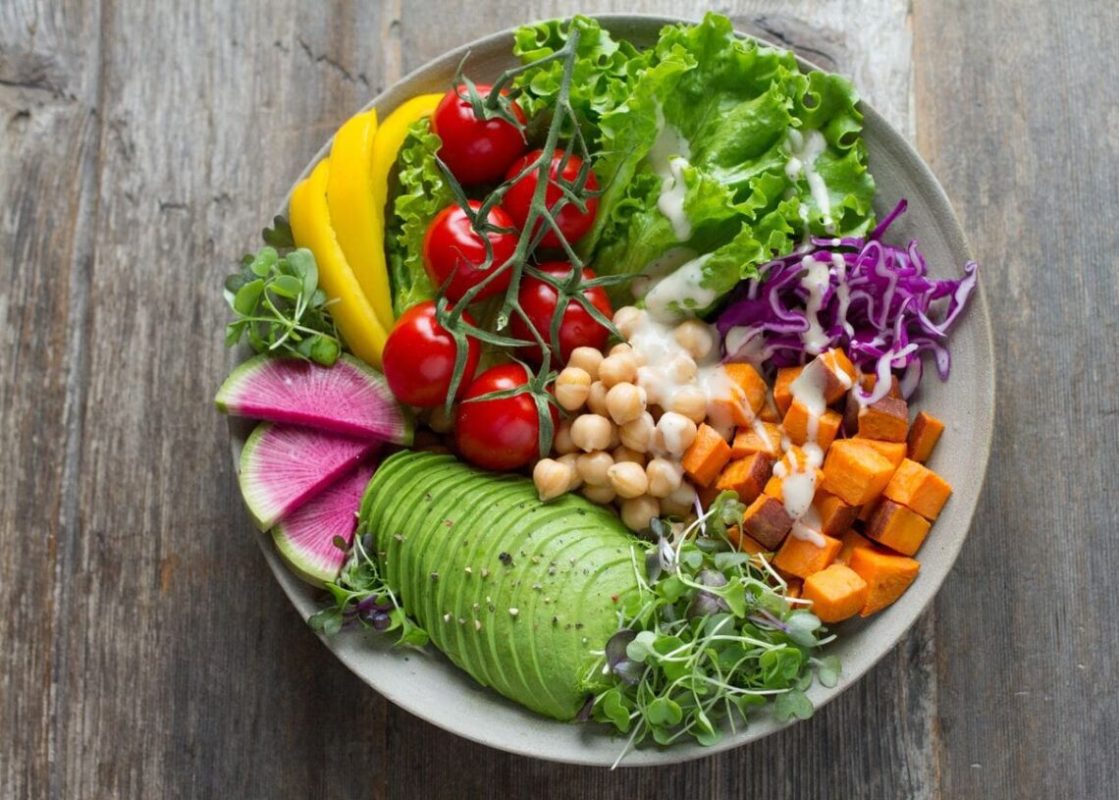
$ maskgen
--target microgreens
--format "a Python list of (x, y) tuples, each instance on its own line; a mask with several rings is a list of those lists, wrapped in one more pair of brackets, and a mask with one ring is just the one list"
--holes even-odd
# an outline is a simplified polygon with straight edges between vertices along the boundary
[[(384, 580), (372, 555), (375, 546), (373, 534), (358, 534), (354, 539), (349, 558), (337, 579), (325, 586), (333, 598), (333, 604), (314, 614), (308, 621), (312, 629), (329, 636), (337, 633), (345, 626), (355, 623), (380, 633), (394, 633), (397, 644), (421, 648), (428, 642), (428, 634), (406, 615), (395, 594)], [(346, 543), (339, 538), (334, 541), (341, 551), (346, 549)]]
[(324, 293), (318, 286), (318, 272), (314, 257), (308, 249), (295, 249), (290, 227), (284, 218), (276, 217), (273, 228), (266, 228), (262, 235), (267, 244), (254, 255), (243, 257), (241, 271), (226, 278), (224, 284), (225, 296), (236, 317), (226, 327), (226, 345), (233, 346), (245, 338), (256, 353), (279, 353), (295, 356), (330, 367), (337, 359), (342, 347)]
[(805, 692), (815, 675), (822, 685), (834, 685), (839, 675), (838, 659), (812, 657), (819, 646), (828, 641), (818, 619), (808, 611), (797, 610), (774, 580), (764, 556), (753, 556), (737, 551), (725, 536), (730, 523), (741, 519), (742, 505), (733, 493), (722, 493), (705, 513), (687, 527), (657, 519), (653, 527), (659, 541), (650, 547), (644, 577), (634, 564), (640, 589), (626, 600), (619, 631), (610, 639), (587, 680), (592, 685), (600, 674), (609, 680), (594, 696), (591, 717), (630, 735), (618, 762), (633, 745), (649, 737), (662, 746), (688, 736), (707, 746), (719, 740), (724, 723), (733, 731), (746, 724), (750, 715), (769, 698), (775, 698), (774, 712), (778, 719), (804, 718), (813, 712)]

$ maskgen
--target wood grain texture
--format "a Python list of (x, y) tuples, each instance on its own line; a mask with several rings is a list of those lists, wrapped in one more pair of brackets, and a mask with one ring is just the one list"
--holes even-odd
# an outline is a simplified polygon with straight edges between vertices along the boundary
[(0, 17), (0, 431), (0, 708), (0, 798), (140, 797), (571, 797), (1102, 798), (1114, 795), (1119, 731), (1119, 627), (1108, 612), (1119, 555), (1113, 529), (1119, 515), (1115, 253), (1119, 251), (1119, 87), (1119, 54), (1108, 36), (1119, 28), (1119, 7), (1109, 0), (1086, 0), (1071, 14), (1061, 4), (914, 0), (832, 1), (745, 0), (712, 4), (742, 27), (854, 77), (864, 95), (917, 142), (950, 193), (985, 268), (1000, 354), (998, 430), (988, 489), (971, 537), (932, 612), (863, 681), (810, 720), (752, 746), (675, 768), (609, 773), (512, 757), (460, 740), (393, 708), (346, 671), (300, 622), (264, 568), (236, 493), (222, 420), (210, 409), (211, 394), (231, 363), (217, 335), (226, 315), (215, 288), (323, 139), (380, 88), (444, 50), (501, 27), (571, 12), (636, 11), (697, 17), (701, 6), (681, 0), (304, 3), (3, 0)]

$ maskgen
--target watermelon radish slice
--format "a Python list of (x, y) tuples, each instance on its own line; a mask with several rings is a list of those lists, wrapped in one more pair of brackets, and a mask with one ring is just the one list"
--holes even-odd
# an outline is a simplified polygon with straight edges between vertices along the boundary
[(336, 546), (335, 539), (339, 536), (349, 546), (353, 538), (362, 495), (374, 472), (375, 464), (363, 463), (359, 467), (278, 523), (271, 531), (278, 552), (293, 572), (306, 581), (319, 586), (336, 578), (346, 559), (346, 554)]
[(250, 434), (241, 452), (239, 481), (245, 503), (259, 528), (266, 530), (313, 498), (353, 469), (381, 444), (375, 439), (358, 439), (306, 428), (262, 423)]
[(228, 414), (281, 423), (299, 425), (351, 436), (373, 438), (399, 444), (410, 444), (412, 436), (411, 422), (392, 394), (383, 376), (368, 365), (348, 355), (342, 355), (332, 367), (325, 367), (295, 358), (280, 358), (260, 354), (240, 364), (224, 382), (215, 399), (218, 409)]

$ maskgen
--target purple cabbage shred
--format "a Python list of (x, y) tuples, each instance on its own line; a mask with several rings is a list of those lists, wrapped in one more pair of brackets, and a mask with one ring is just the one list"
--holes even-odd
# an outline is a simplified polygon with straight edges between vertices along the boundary
[[(861, 372), (877, 374), (875, 390), (862, 396), (863, 402), (874, 403), (888, 392), (891, 374), (898, 375), (903, 394), (909, 398), (922, 378), (922, 354), (930, 352), (941, 380), (947, 379), (951, 363), (946, 337), (958, 321), (977, 285), (977, 263), (968, 261), (959, 280), (936, 280), (929, 277), (925, 259), (914, 240), (903, 248), (882, 242), (888, 228), (907, 208), (903, 199), (866, 238), (812, 239), (811, 246), (762, 266), (759, 278), (743, 282), (715, 322), (724, 343), (725, 361), (749, 361), (762, 369), (801, 365), (823, 350), (841, 346)], [(809, 258), (828, 267), (828, 282), (819, 299), (818, 336), (805, 336), (810, 330), (808, 304), (812, 295), (803, 280)]]

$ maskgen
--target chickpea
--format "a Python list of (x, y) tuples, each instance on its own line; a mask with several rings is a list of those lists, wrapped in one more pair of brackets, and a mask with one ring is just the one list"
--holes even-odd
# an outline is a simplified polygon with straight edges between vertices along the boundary
[(655, 426), (652, 415), (647, 411), (637, 418), (621, 426), (620, 433), (621, 444), (633, 452), (644, 453), (648, 451), (653, 442)]
[(584, 346), (574, 348), (568, 360), (568, 367), (575, 367), (584, 370), (590, 377), (592, 381), (597, 380), (599, 366), (604, 358), (603, 354), (598, 350), (592, 347)]
[(606, 449), (612, 450), (621, 445), (620, 434), (620, 427), (616, 425), (611, 425), (610, 432), (610, 439)]
[(674, 336), (678, 344), (686, 350), (696, 361), (702, 361), (715, 351), (715, 338), (709, 326), (697, 320), (688, 320), (678, 325), (674, 332)]
[(622, 342), (613, 346), (610, 350), (608, 354), (610, 356), (622, 354), (634, 354), (634, 350), (630, 344), (626, 342)]
[(591, 380), (590, 375), (582, 368), (568, 366), (560, 372), (555, 381), (554, 388), (555, 396), (560, 406), (569, 411), (575, 411), (581, 408), (586, 402), (590, 392)]
[(553, 439), (553, 448), (555, 452), (563, 455), (575, 453), (577, 449), (571, 437), (571, 422), (567, 420), (562, 420), (556, 427)]
[(606, 403), (607, 388), (602, 381), (594, 381), (591, 385), (586, 403), (587, 407), (592, 413), (604, 416), (608, 416), (608, 411)]
[(676, 457), (681, 457), (694, 441), (698, 432), (697, 425), (690, 419), (676, 412), (665, 412), (656, 424), (655, 446), (660, 450)]
[(679, 487), (662, 500), (662, 506), (663, 510), (676, 516), (686, 517), (694, 513), (694, 502), (697, 495), (693, 485), (684, 480)]
[(644, 469), (638, 464), (630, 462), (614, 463), (608, 470), (608, 477), (611, 485), (619, 497), (626, 499), (635, 498), (645, 494), (648, 489), (648, 480)]
[(645, 411), (647, 403), (645, 390), (631, 383), (623, 382), (615, 385), (609, 389), (606, 398), (606, 404), (609, 415), (617, 425), (623, 425), (640, 417)]
[(600, 451), (598, 452), (582, 454), (577, 457), (576, 468), (579, 474), (585, 484), (597, 486), (610, 485), (608, 471), (615, 464), (612, 457), (608, 452)]
[(443, 434), (448, 433), (452, 430), (454, 416), (453, 412), (449, 415), (445, 413), (444, 406), (441, 404), (430, 410), (428, 421), (428, 426), (437, 433)]
[(613, 322), (621, 334), (628, 339), (632, 337), (636, 330), (644, 321), (646, 317), (646, 312), (635, 307), (631, 306), (626, 306), (617, 310), (614, 315)]
[(590, 452), (607, 449), (610, 445), (614, 425), (610, 420), (603, 416), (596, 414), (582, 414), (574, 419), (571, 424), (571, 438), (576, 447), (586, 452)]
[(681, 486), (683, 479), (683, 470), (682, 465), (664, 458), (658, 457), (651, 460), (646, 467), (646, 472), (648, 480), (648, 491), (651, 496), (658, 498), (664, 498), (668, 497)]
[(594, 503), (602, 505), (606, 505), (612, 502), (616, 496), (613, 488), (609, 484), (600, 486), (587, 484), (583, 486), (581, 492), (585, 498)]
[(635, 451), (629, 448), (624, 445), (620, 445), (611, 452), (614, 459), (615, 463), (632, 462), (644, 466), (645, 464), (645, 457), (644, 453)]
[(567, 464), (550, 458), (540, 460), (533, 468), (533, 481), (541, 501), (545, 502), (560, 496), (569, 490), (572, 479), (572, 468)]
[(570, 480), (567, 491), (573, 491), (577, 489), (583, 484), (583, 480), (577, 469), (577, 463), (578, 455), (574, 453), (568, 453), (556, 459), (559, 463), (566, 465), (570, 468)]
[(631, 382), (636, 378), (638, 365), (632, 353), (621, 353), (605, 358), (599, 368), (599, 375), (600, 379), (607, 389), (623, 382)]
[(621, 518), (624, 524), (632, 530), (637, 532), (649, 529), (650, 520), (660, 515), (660, 503), (654, 498), (644, 495), (643, 496), (627, 499), (621, 504)]
[(706, 394), (698, 385), (685, 385), (675, 391), (669, 404), (669, 410), (678, 413), (698, 424), (704, 421), (707, 415), (707, 399)]
[(688, 355), (680, 354), (673, 358), (669, 363), (667, 367), (667, 373), (671, 380), (679, 384), (686, 384), (692, 382), (696, 377), (698, 370), (696, 362)]
[(661, 380), (656, 369), (652, 367), (643, 365), (638, 367), (635, 383), (646, 391), (647, 403), (650, 405), (660, 405), (664, 400), (661, 390)]

